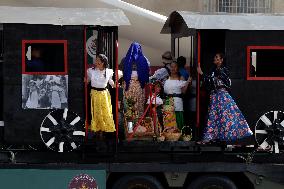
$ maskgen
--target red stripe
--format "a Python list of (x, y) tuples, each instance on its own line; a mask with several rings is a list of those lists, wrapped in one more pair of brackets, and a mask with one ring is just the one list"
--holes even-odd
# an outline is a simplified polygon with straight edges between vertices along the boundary
[(116, 51), (115, 62), (115, 78), (116, 94), (116, 115), (115, 119), (116, 135), (116, 143), (118, 143), (118, 128), (119, 130), (118, 123), (119, 125), (118, 120), (119, 122), (118, 117), (118, 102), (119, 92), (118, 77), (118, 42), (116, 39), (116, 46), (115, 53)]
[[(200, 117), (199, 113), (200, 113), (200, 88), (199, 89), (200, 83), (200, 77), (198, 73), (197, 75), (197, 116), (196, 114), (197, 118), (197, 122), (196, 126), (199, 127), (200, 127)], [(197, 35), (198, 49), (197, 48), (198, 55), (198, 66), (200, 66), (200, 53), (201, 49), (200, 38), (200, 32), (197, 33), (198, 37)]]
[(88, 134), (88, 125), (89, 127), (88, 122), (88, 95), (87, 86), (87, 82), (86, 82), (88, 78), (87, 77), (87, 60), (86, 43), (86, 32), (87, 30), (85, 26), (84, 28), (84, 55), (85, 71), (84, 83), (85, 91), (85, 140), (87, 140)]

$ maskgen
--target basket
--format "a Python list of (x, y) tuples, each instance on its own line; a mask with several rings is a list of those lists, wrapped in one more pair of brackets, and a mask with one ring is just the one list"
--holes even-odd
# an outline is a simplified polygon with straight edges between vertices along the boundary
[[(184, 126), (181, 130), (182, 136), (182, 140), (185, 141), (190, 141), (192, 138), (192, 129), (188, 126)], [(190, 134), (185, 134), (185, 130), (188, 129), (190, 130)]]
[(182, 134), (180, 133), (170, 133), (164, 132), (163, 134), (165, 137), (167, 141), (178, 141)]
[(191, 141), (191, 137), (192, 139), (191, 135), (183, 135), (182, 138), (183, 141)]

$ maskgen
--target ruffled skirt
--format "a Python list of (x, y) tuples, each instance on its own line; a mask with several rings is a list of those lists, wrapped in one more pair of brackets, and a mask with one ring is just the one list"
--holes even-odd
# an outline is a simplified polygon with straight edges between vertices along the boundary
[(90, 94), (91, 96), (91, 112), (92, 118), (91, 123), (91, 127), (90, 129), (95, 132), (99, 131), (108, 132), (113, 132), (116, 130), (113, 118), (112, 111), (111, 99), (110, 94), (108, 90), (101, 91), (97, 91), (92, 89)]
[(218, 91), (211, 94), (210, 97), (209, 113), (208, 117), (207, 126), (205, 129), (203, 141), (208, 141), (217, 140), (224, 141), (235, 141), (242, 138), (250, 136), (253, 134), (248, 125), (243, 115), (238, 107), (235, 102), (230, 95), (225, 89), (219, 89)]

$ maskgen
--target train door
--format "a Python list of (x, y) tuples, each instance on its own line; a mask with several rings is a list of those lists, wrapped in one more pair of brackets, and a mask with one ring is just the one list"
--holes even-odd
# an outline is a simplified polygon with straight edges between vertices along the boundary
[[(213, 59), (216, 53), (224, 53), (225, 55), (225, 30), (203, 30), (197, 32), (197, 59), (198, 63), (202, 69), (205, 74), (209, 72), (212, 69), (213, 65)], [(207, 124), (208, 108), (209, 102), (209, 94), (204, 85), (200, 76), (197, 87), (198, 85), (198, 90), (197, 105), (198, 109), (197, 113), (197, 117), (199, 124), (199, 133), (198, 135), (200, 139), (202, 136), (203, 130), (204, 128)]]
[(197, 124), (197, 113), (196, 115), (197, 107), (196, 95), (197, 93), (197, 85), (196, 58), (196, 54), (194, 46), (195, 46), (195, 39), (194, 35), (183, 37), (172, 35), (172, 53), (173, 51), (175, 56), (179, 62), (179, 57), (185, 57), (186, 61), (185, 68), (189, 75), (192, 79), (192, 81), (191, 85), (186, 92), (183, 99), (184, 103), (184, 111), (185, 125), (184, 129), (186, 129), (185, 133), (186, 132), (191, 132), (193, 137), (192, 141), (193, 140), (195, 140), (196, 136), (197, 128), (196, 130)]
[[(85, 76), (87, 77), (86, 73), (88, 68), (94, 67), (95, 59), (96, 59), (96, 55), (101, 54), (105, 54), (108, 58), (109, 67), (115, 71), (117, 64), (117, 47), (118, 31), (117, 27), (106, 27), (96, 26), (94, 27), (86, 27), (85, 32)], [(91, 85), (86, 83), (85, 86), (85, 100), (86, 122), (86, 132), (89, 139), (95, 136), (90, 131), (91, 116), (90, 99), (90, 91)], [(114, 120), (116, 117), (116, 108), (115, 104), (116, 90), (108, 87), (111, 95), (112, 105), (113, 111), (112, 109)], [(111, 138), (115, 138), (114, 133), (111, 134), (111, 136), (105, 136)], [(115, 73), (112, 79), (115, 80)]]

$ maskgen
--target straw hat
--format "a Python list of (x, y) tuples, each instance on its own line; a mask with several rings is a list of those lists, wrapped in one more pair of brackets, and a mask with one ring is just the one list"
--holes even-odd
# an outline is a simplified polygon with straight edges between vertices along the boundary
[(171, 52), (169, 51), (167, 51), (163, 53), (162, 56), (162, 63), (164, 64), (168, 64), (172, 63), (173, 59), (174, 61), (175, 59)]

